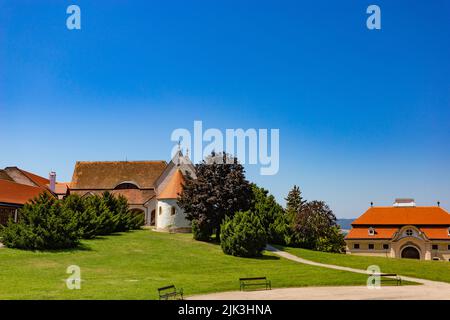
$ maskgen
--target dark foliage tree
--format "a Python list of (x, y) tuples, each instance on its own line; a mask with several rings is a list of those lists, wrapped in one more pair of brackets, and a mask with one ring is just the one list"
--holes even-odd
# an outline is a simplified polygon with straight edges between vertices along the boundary
[(224, 253), (231, 255), (243, 257), (253, 257), (260, 256), (266, 245), (267, 241), (267, 236), (265, 231), (257, 214), (250, 211), (238, 212), (232, 217), (226, 217), (222, 225), (221, 232), (221, 246)]
[(220, 240), (220, 225), (226, 216), (233, 216), (236, 211), (246, 211), (251, 207), (253, 194), (250, 183), (245, 178), (245, 171), (242, 165), (238, 162), (237, 158), (233, 158), (223, 153), (213, 153), (199, 164), (196, 165), (196, 173), (197, 179), (187, 177), (181, 194), (178, 199), (178, 204), (186, 213), (187, 219), (193, 222), (194, 237), (204, 240), (208, 240), (211, 234), (215, 232), (216, 236), (216, 240)]
[[(337, 241), (337, 244), (342, 243), (343, 236), (340, 233), (336, 236), (336, 231), (337, 225), (335, 216), (331, 209), (322, 201), (310, 201), (303, 205), (302, 210), (295, 215), (292, 228), (293, 230), (293, 240), (295, 244), (301, 247), (310, 249), (319, 250), (319, 242), (328, 242), (327, 245), (330, 246), (330, 241)], [(326, 246), (322, 245), (322, 249)]]

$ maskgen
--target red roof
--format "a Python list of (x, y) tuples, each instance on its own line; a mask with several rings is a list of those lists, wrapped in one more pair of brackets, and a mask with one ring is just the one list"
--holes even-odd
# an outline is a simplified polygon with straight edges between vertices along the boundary
[(22, 205), (34, 198), (40, 194), (47, 191), (44, 187), (37, 187), (21, 184), (14, 182), (0, 179), (0, 202), (4, 203), (13, 204), (17, 204)]
[(450, 240), (449, 229), (447, 228), (420, 228), (421, 231), (425, 233), (426, 236), (430, 239), (441, 239)]
[(399, 229), (397, 228), (374, 228), (375, 230), (375, 234), (373, 235), (369, 235), (368, 232), (369, 228), (358, 227), (356, 228), (352, 228), (348, 234), (347, 233), (346, 239), (391, 239), (395, 233)]
[[(399, 228), (378, 227), (374, 227), (375, 233), (373, 236), (368, 234), (369, 227), (356, 227), (352, 228), (345, 238), (348, 239), (362, 239), (366, 240), (375, 239), (392, 239)], [(449, 230), (448, 227), (421, 227), (420, 230), (425, 234), (427, 238), (434, 240), (450, 240)]]
[(50, 183), (50, 180), (40, 176), (34, 174), (18, 168), (25, 176), (41, 187), (45, 187), (46, 185)]
[(440, 207), (371, 207), (362, 215), (352, 223), (352, 226), (365, 225), (373, 226), (380, 225), (446, 225), (450, 226), (450, 214)]
[(179, 194), (182, 192), (182, 186), (184, 182), (184, 178), (180, 170), (178, 169), (177, 169), (170, 179), (163, 191), (157, 196), (157, 199), (177, 199)]

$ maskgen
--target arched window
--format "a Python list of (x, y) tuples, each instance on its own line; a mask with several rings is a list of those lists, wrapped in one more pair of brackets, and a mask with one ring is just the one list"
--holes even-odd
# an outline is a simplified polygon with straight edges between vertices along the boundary
[(116, 190), (133, 189), (139, 189), (139, 188), (136, 184), (129, 182), (124, 182), (122, 183), (121, 183), (114, 188)]
[(176, 209), (173, 205), (171, 208), (171, 215), (175, 215), (176, 213)]
[(412, 236), (413, 234), (413, 230), (411, 229), (407, 229), (405, 233), (407, 236)]

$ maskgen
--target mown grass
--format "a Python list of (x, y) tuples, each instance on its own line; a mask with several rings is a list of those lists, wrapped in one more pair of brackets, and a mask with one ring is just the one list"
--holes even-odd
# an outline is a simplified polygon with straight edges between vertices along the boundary
[(328, 253), (289, 247), (277, 246), (280, 249), (302, 258), (322, 263), (330, 264), (366, 270), (370, 265), (378, 265), (383, 273), (396, 273), (400, 275), (445, 282), (450, 283), (450, 263), (445, 261), (430, 261), (403, 259), (399, 259), (379, 257), (372, 257), (351, 255)]
[[(238, 277), (266, 276), (271, 280), (274, 288), (281, 287), (356, 285), (366, 285), (367, 276), (363, 275), (305, 265), (277, 257), (267, 252), (263, 257), (255, 259), (241, 258), (224, 255), (219, 245), (194, 241), (191, 234), (178, 234), (158, 233), (147, 229), (85, 241), (79, 249), (53, 252), (33, 252), (4, 248), (0, 249), (0, 299), (157, 299), (157, 287), (173, 284), (184, 289), (186, 295), (214, 292), (239, 290)], [(69, 276), (65, 269), (70, 265), (78, 265), (81, 269), (82, 284), (80, 290), (67, 290), (65, 279)]]

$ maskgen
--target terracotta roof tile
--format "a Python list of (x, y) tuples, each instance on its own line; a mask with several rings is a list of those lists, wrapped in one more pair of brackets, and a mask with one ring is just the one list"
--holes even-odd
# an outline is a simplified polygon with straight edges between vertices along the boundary
[(426, 234), (426, 236), (430, 239), (435, 239), (433, 240), (441, 239), (450, 240), (449, 229), (447, 228), (433, 228), (423, 227), (419, 229)]
[(155, 194), (154, 190), (150, 190), (128, 189), (123, 189), (121, 190), (115, 190), (111, 191), (112, 194), (117, 195), (122, 195), (127, 199), (129, 204), (132, 205), (142, 205), (154, 196)]
[(352, 223), (352, 226), (365, 225), (373, 225), (371, 226), (380, 225), (450, 225), (450, 214), (440, 207), (371, 207), (362, 215)]
[(391, 239), (395, 233), (396, 232), (397, 232), (399, 228), (375, 228), (375, 234), (373, 235), (369, 235), (368, 232), (368, 228), (358, 227), (360, 228), (352, 228), (348, 234), (347, 233), (346, 239)]
[(157, 199), (177, 199), (179, 194), (182, 192), (182, 186), (184, 182), (184, 178), (180, 170), (178, 169), (177, 169), (172, 176), (162, 192), (157, 196)]
[(43, 187), (36, 187), (17, 183), (5, 180), (0, 180), (0, 202), (12, 204), (17, 204), (22, 205), (42, 193), (48, 191)]
[(36, 184), (41, 187), (44, 187), (51, 182), (47, 179), (43, 177), (37, 175), (18, 168), (27, 178), (31, 180)]

